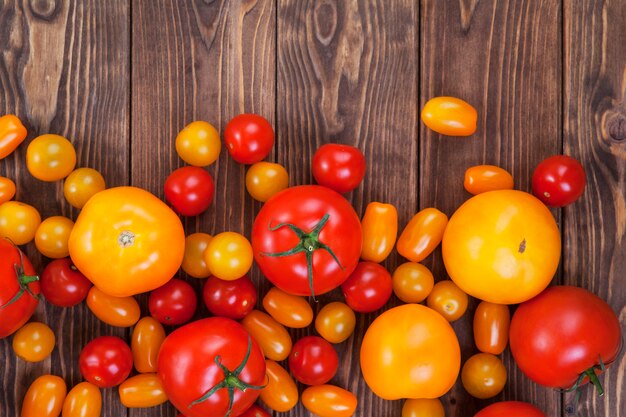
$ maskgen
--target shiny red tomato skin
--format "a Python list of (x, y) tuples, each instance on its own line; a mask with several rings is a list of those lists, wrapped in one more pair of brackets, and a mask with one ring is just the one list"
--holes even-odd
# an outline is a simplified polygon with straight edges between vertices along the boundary
[(251, 407), (238, 417), (271, 417), (271, 414), (261, 407), (255, 404), (254, 403)]
[(83, 301), (86, 297), (93, 284), (76, 268), (70, 258), (55, 259), (47, 265), (41, 275), (41, 291), (46, 300), (52, 304), (62, 307), (71, 307), (78, 304)]
[(547, 417), (544, 413), (533, 405), (524, 402), (514, 401), (506, 401), (492, 404), (477, 413), (474, 417)]
[(213, 200), (215, 188), (214, 182), (212, 177), (207, 171), (202, 168), (193, 166), (187, 166), (174, 170), (167, 178), (165, 184), (165, 198), (172, 206), (177, 213), (183, 216), (196, 216), (207, 210)]
[(584, 168), (579, 161), (571, 157), (563, 155), (555, 155), (544, 160), (535, 168), (532, 178), (532, 184), (533, 194), (548, 206), (555, 207), (562, 207), (572, 203), (578, 199), (583, 193), (586, 183), (586, 176)]
[(356, 312), (366, 313), (376, 311), (385, 305), (391, 296), (393, 289), (393, 284), (391, 276), (387, 269), (377, 263), (366, 261), (358, 264), (356, 268), (347, 280), (341, 286), (347, 304)]
[(333, 378), (338, 368), (339, 361), (337, 353), (331, 344), (323, 338), (316, 336), (306, 336), (297, 341), (294, 345), (288, 358), (289, 368), (295, 379), (307, 385), (318, 385), (325, 384)]
[(340, 193), (345, 193), (354, 189), (360, 184), (364, 177), (366, 172), (366, 161), (364, 155), (358, 148), (352, 146), (332, 143), (334, 144), (325, 144), (318, 149), (313, 156), (312, 165), (313, 176), (318, 184), (332, 189)]
[(223, 280), (212, 276), (208, 278), (204, 285), (203, 292), (203, 299), (206, 306), (213, 315), (230, 318), (236, 320), (240, 320), (253, 310), (257, 302), (257, 289), (248, 276), (244, 274), (244, 277), (230, 281)]
[(112, 336), (100, 336), (89, 342), (82, 350), (79, 357), (79, 364), (80, 372), (87, 381), (101, 388), (107, 388), (116, 386), (126, 380), (132, 370), (133, 364), (132, 352), (127, 343), (118, 337)]
[(252, 164), (260, 161), (267, 157), (273, 146), (274, 142), (274, 130), (268, 121), (261, 116), (254, 114), (240, 114), (232, 119), (227, 125), (224, 132), (224, 140), (227, 148), (230, 154), (236, 162), (243, 164)]
[(190, 320), (193, 316), (196, 310), (197, 304), (197, 296), (192, 286), (181, 279), (173, 278), (161, 287), (154, 290), (150, 293), (148, 302), (150, 315), (156, 319), (161, 323), (167, 325), (180, 325)]

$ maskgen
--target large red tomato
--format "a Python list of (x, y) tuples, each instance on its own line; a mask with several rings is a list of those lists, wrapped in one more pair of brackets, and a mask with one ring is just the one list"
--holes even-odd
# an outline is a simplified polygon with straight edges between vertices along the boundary
[(256, 262), (265, 276), (275, 285), (288, 293), (307, 296), (323, 294), (342, 284), (354, 270), (358, 262), (361, 250), (361, 228), (358, 216), (348, 201), (339, 194), (325, 187), (310, 185), (289, 188), (277, 194), (265, 203), (255, 220), (252, 231), (252, 245)]
[(546, 417), (544, 413), (533, 405), (524, 402), (514, 401), (507, 401), (493, 404), (485, 408), (473, 416), (476, 417)]

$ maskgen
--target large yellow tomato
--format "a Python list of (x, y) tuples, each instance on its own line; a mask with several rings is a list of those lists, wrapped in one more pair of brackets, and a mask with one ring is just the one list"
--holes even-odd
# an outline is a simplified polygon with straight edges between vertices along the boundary
[(406, 304), (386, 311), (374, 320), (366, 332), (361, 346), (360, 357), (361, 368), (365, 381), (375, 394), (384, 399), (391, 400), (406, 398), (437, 398), (449, 391), (457, 379), (460, 368), (460, 346), (456, 335), (450, 324), (436, 311), (419, 304)]
[(559, 261), (561, 249), (560, 235), (557, 225), (551, 213), (541, 201), (528, 193), (512, 190), (498, 190), (480, 194), (467, 200), (451, 217), (444, 234), (442, 247), (445, 266), (450, 277), (463, 291), (479, 299), (500, 304), (517, 304), (532, 298), (546, 288), (556, 272)]
[(163, 285), (172, 278), (180, 267), (184, 256), (185, 238), (183, 227), (179, 218), (167, 205), (147, 191), (133, 187), (116, 187), (97, 193), (86, 203), (77, 219), (69, 240), (69, 253), (76, 267), (102, 291), (112, 296), (125, 297), (149, 291)]

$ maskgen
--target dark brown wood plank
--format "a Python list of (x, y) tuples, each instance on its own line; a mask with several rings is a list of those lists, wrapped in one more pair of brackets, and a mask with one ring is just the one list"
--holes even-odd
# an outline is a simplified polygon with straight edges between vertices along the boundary
[[(128, 153), (129, 145), (128, 122), (129, 95), (128, 86), (129, 74), (128, 57), (129, 49), (128, 6), (126, 0), (104, 1), (91, 0), (78, 2), (60, 1), (0, 1), (0, 114), (16, 113), (29, 129), (28, 139), (15, 153), (0, 162), (0, 174), (14, 179), (18, 187), (16, 199), (33, 205), (40, 210), (43, 218), (59, 214), (75, 218), (78, 213), (63, 199), (62, 182), (44, 183), (34, 179), (26, 170), (25, 155), (28, 142), (40, 134), (53, 133), (67, 137), (77, 149), (77, 167), (86, 166), (98, 169), (104, 176), (109, 187), (128, 183)], [(46, 322), (56, 334), (57, 345), (50, 358), (40, 363), (30, 364), (16, 358), (11, 346), (11, 337), (0, 340), (0, 416), (18, 416), (22, 400), (30, 383), (41, 374), (50, 373), (63, 376), (69, 389), (82, 380), (78, 367), (78, 354), (88, 341), (99, 335), (126, 335), (126, 330), (114, 329), (95, 318), (84, 304), (66, 310), (41, 301), (33, 320)], [(126, 410), (116, 399), (117, 393), (109, 388), (102, 393), (105, 402), (102, 416), (126, 416)], [(30, 242), (25, 248), (40, 273), (46, 262)]]

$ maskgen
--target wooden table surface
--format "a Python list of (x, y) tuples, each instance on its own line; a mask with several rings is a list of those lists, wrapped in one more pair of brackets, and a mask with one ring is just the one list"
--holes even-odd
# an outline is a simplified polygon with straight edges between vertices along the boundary
[[(235, 0), (231, 1), (135, 0), (0, 0), (0, 114), (17, 113), (29, 129), (28, 141), (42, 133), (56, 133), (69, 138), (77, 149), (79, 165), (100, 169), (110, 187), (129, 184), (146, 188), (162, 198), (165, 176), (183, 164), (174, 151), (174, 136), (189, 122), (199, 119), (213, 123), (221, 132), (230, 118), (245, 111), (262, 114), (275, 126), (277, 140), (269, 159), (285, 165), (292, 185), (312, 183), (310, 161), (314, 150), (324, 143), (337, 142), (358, 146), (367, 158), (368, 172), (361, 186), (347, 195), (360, 215), (369, 201), (385, 201), (397, 206), (401, 228), (419, 208), (434, 206), (450, 215), (468, 196), (461, 183), (468, 166), (486, 163), (502, 166), (514, 175), (516, 188), (529, 191), (531, 174), (538, 161), (560, 152), (580, 159), (587, 171), (587, 189), (580, 200), (562, 210), (553, 210), (562, 231), (563, 255), (555, 282), (585, 287), (608, 301), (625, 324), (626, 320), (626, 2), (621, 0), (345, 0)], [(59, 341), (50, 358), (32, 365), (15, 358), (10, 337), (0, 341), (0, 417), (18, 416), (22, 399), (30, 383), (45, 372), (61, 375), (70, 387), (82, 380), (76, 364), (81, 347), (97, 335), (116, 335), (129, 339), (130, 329), (112, 328), (96, 319), (84, 304), (67, 310), (42, 302), (33, 318), (51, 325)], [(533, 384), (517, 369), (507, 349), (503, 356), (510, 377), (504, 392), (489, 402), (472, 399), (459, 383), (442, 399), (448, 416), (469, 416), (494, 400), (514, 399), (531, 401), (549, 416), (626, 416), (626, 355), (622, 355), (603, 378), (607, 394), (601, 398), (586, 389), (575, 413), (569, 407), (573, 397)], [(234, 162), (224, 150), (217, 163), (207, 168), (216, 180), (216, 198), (208, 213), (183, 220), (187, 232), (237, 231), (248, 235), (259, 206), (244, 190), (245, 167)], [(358, 416), (400, 416), (402, 401), (383, 401), (372, 394), (360, 376), (358, 352), (365, 328), (377, 315), (359, 315), (356, 334), (338, 347), (342, 367), (332, 382), (358, 394)], [(423, 126), (418, 113), (427, 99), (440, 95), (459, 96), (476, 106), (479, 116), (477, 133), (469, 138), (444, 138)], [(0, 173), (17, 181), (17, 199), (35, 205), (45, 217), (59, 214), (75, 218), (78, 213), (63, 200), (62, 183), (37, 182), (25, 169), (25, 144), (13, 155), (0, 162)], [(151, 409), (126, 410), (120, 403), (116, 389), (106, 389), (102, 416), (176, 416), (169, 404)], [(474, 301), (465, 316), (454, 324), (462, 346), (463, 360), (476, 352), (470, 333)], [(438, 280), (447, 278), (439, 250), (425, 261)], [(40, 270), (46, 262), (29, 243), (25, 248)], [(254, 266), (252, 275), (262, 294), (270, 287)], [(343, 298), (338, 290), (320, 298), (320, 305)], [(395, 252), (385, 264), (391, 271), (401, 260)], [(288, 416), (309, 416), (300, 404)], [(203, 281), (185, 277), (199, 292)], [(294, 339), (313, 331), (292, 331)], [(146, 295), (138, 296), (146, 315)], [(385, 309), (400, 303), (394, 296)], [(203, 305), (197, 317), (208, 315)]]

